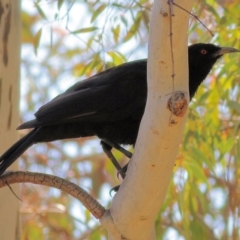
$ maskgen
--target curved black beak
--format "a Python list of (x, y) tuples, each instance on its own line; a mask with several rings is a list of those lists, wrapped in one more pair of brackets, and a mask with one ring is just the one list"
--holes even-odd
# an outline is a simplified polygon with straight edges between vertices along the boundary
[(219, 51), (217, 51), (214, 55), (214, 57), (221, 56), (227, 53), (231, 53), (240, 52), (240, 50), (235, 48), (229, 47), (221, 47)]

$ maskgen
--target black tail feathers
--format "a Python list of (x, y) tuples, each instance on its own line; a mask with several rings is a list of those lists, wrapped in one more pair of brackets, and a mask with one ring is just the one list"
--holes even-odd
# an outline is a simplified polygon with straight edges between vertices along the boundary
[(4, 172), (20, 155), (35, 142), (36, 138), (38, 135), (41, 129), (42, 128), (35, 128), (25, 136), (19, 140), (6, 151), (0, 158), (0, 177)]

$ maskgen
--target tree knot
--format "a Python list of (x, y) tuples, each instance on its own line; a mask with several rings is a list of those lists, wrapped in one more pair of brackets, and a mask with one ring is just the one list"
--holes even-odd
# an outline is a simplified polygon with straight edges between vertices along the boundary
[(172, 113), (174, 115), (178, 117), (183, 117), (187, 109), (188, 105), (188, 101), (186, 97), (186, 94), (182, 92), (178, 91), (177, 91), (175, 92), (174, 92), (168, 101), (167, 107)]

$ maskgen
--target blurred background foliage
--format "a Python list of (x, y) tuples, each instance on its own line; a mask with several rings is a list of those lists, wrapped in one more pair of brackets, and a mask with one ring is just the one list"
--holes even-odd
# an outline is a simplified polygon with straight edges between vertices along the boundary
[[(240, 239), (240, 167), (240, 144), (239, 140), (240, 112), (240, 90), (238, 86), (240, 79), (240, 57), (237, 53), (226, 56), (215, 65), (214, 69), (199, 89), (190, 105), (188, 120), (167, 197), (156, 221), (157, 239), (200, 239)], [(105, 69), (128, 61), (147, 57), (147, 49), (149, 18), (152, 2), (147, 0), (100, 0), (96, 1), (82, 0), (22, 0), (22, 53), (21, 100), (20, 104), (21, 114), (20, 122), (32, 119), (35, 111), (43, 104), (75, 83)], [(19, 168), (53, 174), (72, 181), (83, 187), (107, 207), (111, 201), (109, 190), (121, 182), (116, 176), (116, 171), (103, 152), (97, 138), (85, 138), (41, 144), (31, 147), (22, 157)], [(58, 190), (27, 184), (21, 184), (21, 207), (22, 239), (106, 239), (106, 232), (80, 203)], [(240, 0), (197, 0), (193, 12), (216, 34), (213, 38), (202, 25), (193, 18), (190, 19), (189, 44), (200, 42), (211, 42), (219, 45), (240, 48)], [(115, 155), (122, 165), (129, 160), (115, 150)], [(27, 133), (21, 130), (20, 135)]]

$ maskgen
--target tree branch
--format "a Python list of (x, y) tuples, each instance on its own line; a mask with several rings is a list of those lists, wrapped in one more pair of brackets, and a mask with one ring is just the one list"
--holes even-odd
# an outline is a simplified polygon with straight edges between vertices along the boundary
[(75, 184), (65, 179), (55, 176), (47, 174), (29, 172), (17, 171), (16, 172), (10, 171), (12, 172), (7, 172), (3, 174), (0, 178), (0, 188), (5, 187), (3, 186), (10, 185), (16, 183), (32, 183), (56, 188), (60, 190), (69, 194), (80, 201), (92, 214), (94, 217), (98, 219), (102, 217), (105, 211), (105, 208), (97, 201), (83, 189)]
[[(148, 68), (148, 97), (145, 112), (141, 124), (135, 149), (134, 154), (130, 162), (126, 177), (114, 198), (110, 210), (106, 212), (100, 221), (109, 230), (111, 225), (111, 231), (109, 231), (109, 239), (155, 239), (155, 234), (154, 223), (159, 210), (164, 201), (170, 180), (172, 176), (172, 171), (183, 132), (187, 116), (186, 111), (188, 103), (188, 96), (187, 39), (188, 21), (189, 17), (185, 12), (178, 8), (173, 6), (174, 10), (174, 18), (170, 13), (170, 7), (167, 0), (155, 0), (151, 15), (150, 30)], [(181, 6), (190, 11), (193, 4), (193, 0), (181, 0)], [(175, 77), (172, 78), (173, 61), (170, 53), (173, 52)], [(170, 19), (172, 26), (172, 35), (170, 35)], [(180, 114), (173, 109), (180, 108)], [(172, 37), (172, 48), (171, 50), (170, 37)]]

